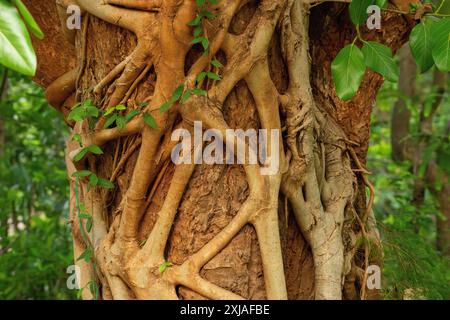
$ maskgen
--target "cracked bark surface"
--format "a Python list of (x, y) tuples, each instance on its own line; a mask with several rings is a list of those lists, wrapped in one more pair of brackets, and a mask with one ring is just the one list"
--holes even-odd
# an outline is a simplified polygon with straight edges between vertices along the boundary
[[(208, 9), (218, 16), (204, 25), (211, 42), (209, 56), (190, 44), (192, 30), (186, 24), (196, 16), (196, 1), (73, 0), (84, 9), (83, 28), (75, 34), (73, 49), (64, 35), (54, 2), (27, 0), (27, 4), (47, 33), (55, 36), (35, 44), (39, 58), (39, 68), (36, 81), (46, 88), (49, 101), (65, 115), (75, 100), (93, 99), (98, 107), (104, 109), (124, 102), (132, 110), (141, 102), (149, 102), (144, 111), (151, 113), (158, 123), (158, 130), (145, 126), (142, 117), (134, 118), (123, 130), (102, 128), (104, 120), (100, 120), (94, 131), (88, 131), (86, 125), (69, 123), (82, 138), (85, 146), (95, 144), (102, 147), (106, 154), (76, 164), (72, 160), (80, 146), (69, 139), (66, 154), (69, 177), (78, 169), (87, 168), (102, 177), (116, 181), (116, 189), (111, 192), (97, 189), (88, 190), (86, 181), (81, 181), (80, 196), (95, 219), (91, 238), (98, 267), (95, 273), (89, 264), (77, 262), (82, 270), (82, 286), (92, 279), (99, 279), (102, 299), (354, 299), (375, 297), (377, 293), (366, 293), (361, 289), (366, 265), (372, 263), (365, 248), (357, 245), (363, 235), (378, 241), (375, 223), (366, 196), (367, 173), (363, 168), (368, 144), (371, 107), (382, 78), (371, 72), (367, 73), (360, 92), (351, 103), (343, 103), (335, 96), (330, 73), (330, 64), (340, 48), (352, 40), (355, 32), (349, 21), (345, 4), (327, 3), (313, 6), (305, 0), (223, 0)], [(181, 127), (192, 130), (193, 121), (202, 121), (204, 127), (218, 129), (228, 142), (233, 138), (225, 133), (228, 128), (278, 129), (283, 132), (280, 148), (281, 169), (277, 175), (261, 176), (259, 165), (173, 165), (170, 159), (171, 148), (170, 135), (174, 128)], [(180, 83), (191, 89), (197, 76), (215, 56), (224, 64), (221, 81), (203, 83), (207, 96), (192, 96), (184, 105), (175, 105), (165, 114), (158, 110)], [(396, 50), (405, 40), (411, 25), (399, 15), (390, 14), (383, 19), (383, 32), (366, 32), (365, 37), (381, 40)], [(75, 256), (79, 257), (85, 246), (75, 223), (73, 227)], [(75, 220), (74, 180), (70, 180), (72, 221)], [(47, 61), (55, 52), (64, 53), (57, 65)], [(158, 267), (168, 260), (174, 265), (161, 274)], [(92, 298), (86, 289), (82, 298)]]

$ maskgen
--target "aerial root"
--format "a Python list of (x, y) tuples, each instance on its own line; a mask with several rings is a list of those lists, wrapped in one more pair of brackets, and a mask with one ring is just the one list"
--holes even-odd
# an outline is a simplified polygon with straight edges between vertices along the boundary
[(107, 4), (119, 6), (131, 9), (134, 9), (146, 11), (152, 11), (156, 12), (160, 11), (160, 9), (162, 4), (162, 0), (131, 0), (133, 1), (127, 0), (106, 0)]

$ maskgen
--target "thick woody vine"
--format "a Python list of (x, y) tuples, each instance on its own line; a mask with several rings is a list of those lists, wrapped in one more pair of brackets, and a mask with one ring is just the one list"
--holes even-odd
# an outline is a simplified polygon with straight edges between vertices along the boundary
[[(85, 11), (81, 39), (83, 55), (79, 67), (58, 79), (46, 90), (49, 101), (66, 115), (66, 120), (73, 128), (73, 139), (69, 142), (68, 167), (72, 177), (77, 213), (74, 223), (74, 246), (82, 272), (82, 285), (90, 287), (92, 298), (115, 299), (178, 299), (176, 287), (182, 285), (209, 299), (243, 299), (238, 295), (200, 277), (201, 268), (224, 249), (245, 225), (250, 224), (255, 227), (261, 252), (267, 299), (287, 299), (287, 294), (278, 223), (279, 193), (284, 194), (300, 229), (311, 248), (314, 260), (316, 299), (341, 299), (345, 281), (355, 281), (364, 288), (365, 269), (369, 262), (368, 243), (379, 244), (370, 224), (373, 192), (365, 170), (352, 150), (352, 145), (339, 126), (314, 99), (310, 83), (309, 32), (309, 10), (318, 1), (304, 0), (262, 0), (245, 31), (239, 35), (229, 34), (229, 27), (235, 15), (250, 0), (193, 1), (159, 0), (60, 0), (60, 8), (76, 3)], [(138, 228), (148, 200), (148, 191), (156, 188), (175, 144), (170, 139), (173, 128), (192, 130), (194, 121), (201, 121), (205, 127), (218, 130), (226, 143), (237, 137), (230, 135), (222, 111), (223, 104), (237, 83), (242, 80), (246, 82), (255, 102), (262, 129), (273, 129), (283, 133), (278, 150), (268, 150), (280, 153), (281, 168), (276, 175), (261, 176), (260, 165), (244, 164), (244, 168), (250, 192), (248, 197), (230, 223), (210, 241), (179, 266), (166, 260), (165, 250), (180, 202), (195, 168), (194, 164), (177, 165), (166, 196), (153, 227), (146, 240), (138, 241)], [(89, 27), (89, 15), (134, 32), (137, 38), (137, 47), (88, 93), (80, 91), (80, 80), (86, 68), (86, 34)], [(274, 32), (280, 33), (283, 58), (288, 70), (289, 84), (287, 91), (279, 94), (269, 74), (268, 51)], [(102, 146), (123, 137), (130, 138), (129, 151), (121, 157), (114, 155), (114, 169), (109, 178), (97, 176), (95, 156), (103, 153)], [(114, 182), (127, 160), (138, 149), (138, 157), (128, 189), (114, 215), (108, 212), (107, 202), (115, 187)], [(128, 105), (128, 100), (139, 84), (151, 71), (158, 75), (153, 96), (137, 104)], [(367, 211), (360, 216), (355, 209), (357, 175), (361, 175), (372, 192)], [(202, 46), (203, 52), (185, 73), (185, 56), (195, 46)], [(74, 105), (68, 97), (76, 90), (78, 97), (89, 95), (93, 98)], [(354, 258), (365, 247), (365, 256), (362, 263)], [(219, 59), (219, 51), (224, 52), (225, 58)], [(199, 150), (195, 149), (191, 153), (196, 157)], [(340, 69), (338, 60), (333, 69)]]

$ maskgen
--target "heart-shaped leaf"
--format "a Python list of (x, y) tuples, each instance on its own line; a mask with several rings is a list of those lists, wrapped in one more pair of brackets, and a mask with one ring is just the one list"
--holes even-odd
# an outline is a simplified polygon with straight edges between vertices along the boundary
[(350, 44), (343, 48), (332, 63), (332, 74), (336, 89), (336, 93), (342, 100), (347, 101), (354, 97), (361, 83), (366, 69), (364, 61), (364, 57), (360, 49), (354, 44)]
[(431, 27), (433, 22), (430, 20), (425, 20), (414, 27), (410, 35), (409, 41), (412, 54), (421, 72), (425, 72), (429, 70), (434, 64), (432, 53), (432, 40)]
[(391, 49), (386, 46), (376, 42), (368, 41), (370, 42), (365, 42), (361, 52), (363, 52), (366, 66), (385, 77), (388, 80), (394, 82), (398, 81), (399, 75), (399, 68), (394, 59), (392, 53)]

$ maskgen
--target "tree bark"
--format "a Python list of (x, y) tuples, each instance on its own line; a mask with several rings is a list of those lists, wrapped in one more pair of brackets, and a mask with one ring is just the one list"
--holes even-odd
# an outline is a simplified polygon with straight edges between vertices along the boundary
[[(66, 151), (69, 178), (77, 170), (86, 168), (117, 185), (113, 191), (87, 188), (88, 181), (81, 180), (79, 188), (71, 177), (71, 211), (76, 258), (87, 248), (77, 222), (76, 190), (95, 220), (90, 240), (95, 250), (95, 269), (91, 263), (77, 262), (82, 269), (82, 286), (93, 280), (100, 286), (100, 297), (104, 299), (238, 299), (353, 299), (376, 297), (376, 293), (365, 293), (364, 270), (369, 263), (376, 263), (359, 239), (364, 236), (378, 243), (375, 223), (370, 209), (372, 198), (366, 199), (367, 176), (364, 167), (370, 132), (370, 115), (377, 91), (384, 79), (368, 70), (359, 94), (349, 103), (341, 102), (334, 92), (330, 65), (339, 50), (354, 39), (356, 32), (349, 19), (345, 5), (327, 3), (311, 8), (309, 2), (300, 0), (254, 1), (225, 0), (210, 9), (218, 17), (205, 25), (205, 33), (210, 35), (210, 55), (203, 55), (199, 48), (190, 44), (192, 30), (185, 25), (196, 17), (195, 1), (118, 1), (76, 0), (84, 10), (82, 30), (76, 32), (74, 48), (66, 41), (58, 20), (56, 4), (49, 0), (27, 0), (27, 4), (48, 35), (43, 42), (35, 42), (40, 67), (35, 80), (46, 88), (49, 101), (66, 116), (75, 101), (91, 99), (103, 110), (121, 103), (134, 110), (142, 102), (149, 102), (145, 109), (157, 120), (158, 130), (145, 126), (140, 115), (122, 130), (112, 129), (87, 132), (86, 125), (73, 124), (73, 133), (82, 135), (85, 146), (94, 143), (103, 147), (104, 154), (81, 163), (73, 162), (73, 156), (81, 146), (71, 138)], [(272, 176), (262, 176), (256, 165), (175, 165), (170, 161), (171, 131), (180, 126), (192, 131), (193, 121), (202, 121), (205, 128), (215, 128), (225, 134), (227, 128), (282, 129), (281, 171)], [(202, 83), (209, 96), (193, 96), (184, 105), (177, 104), (163, 115), (158, 109), (182, 82), (189, 88), (199, 72), (206, 68), (212, 55), (222, 62), (221, 81)], [(384, 15), (382, 32), (363, 30), (364, 37), (384, 42), (396, 51), (405, 40), (411, 25), (398, 14)], [(166, 262), (172, 263), (163, 273), (159, 268)], [(93, 298), (86, 289), (83, 298)]]

